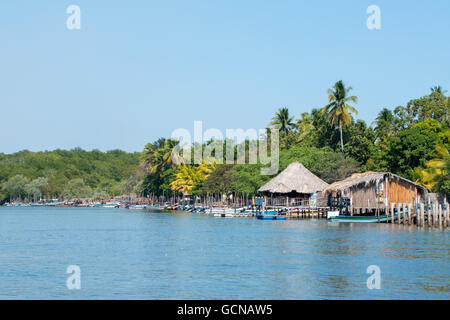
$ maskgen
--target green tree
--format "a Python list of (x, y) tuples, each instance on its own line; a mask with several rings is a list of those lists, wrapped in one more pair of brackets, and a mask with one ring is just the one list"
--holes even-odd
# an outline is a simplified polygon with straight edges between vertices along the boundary
[(450, 155), (448, 147), (441, 145), (436, 146), (437, 157), (427, 162), (425, 169), (419, 168), (415, 172), (421, 182), (431, 190), (446, 195), (448, 198), (450, 195)]
[(413, 170), (417, 167), (424, 167), (428, 161), (436, 157), (436, 145), (442, 144), (441, 136), (443, 129), (437, 121), (432, 119), (427, 119), (399, 132), (398, 135), (390, 137), (387, 144), (387, 149), (383, 151), (380, 155), (384, 162), (380, 167), (386, 166), (389, 171), (403, 176), (409, 179), (413, 179)]
[(345, 154), (350, 157), (358, 161), (361, 165), (365, 166), (368, 160), (373, 157), (374, 153), (376, 152), (376, 148), (374, 142), (376, 138), (376, 134), (374, 130), (366, 125), (366, 123), (362, 120), (358, 120), (348, 129), (349, 136), (348, 141), (345, 145)]
[(345, 86), (342, 80), (336, 82), (333, 88), (328, 89), (328, 96), (329, 104), (324, 107), (323, 111), (327, 116), (332, 126), (338, 126), (340, 134), (341, 152), (344, 152), (343, 131), (343, 127), (347, 125), (351, 124), (352, 120), (351, 113), (357, 115), (358, 113), (356, 109), (347, 102), (357, 103), (357, 97), (348, 95), (352, 88), (353, 87), (345, 87)]
[(42, 198), (43, 195), (45, 191), (48, 186), (48, 179), (43, 177), (39, 177), (39, 178), (33, 180), (27, 184), (25, 186), (25, 191), (27, 195), (35, 201)]
[(8, 179), (17, 175), (22, 175), (31, 180), (41, 177), (48, 179), (48, 185), (44, 188), (43, 193), (46, 197), (57, 197), (62, 196), (65, 185), (69, 180), (80, 178), (93, 189), (97, 189), (107, 184), (110, 191), (125, 177), (125, 171), (139, 164), (140, 153), (129, 153), (119, 150), (114, 150), (103, 152), (97, 150), (89, 151), (85, 151), (79, 148), (71, 150), (59, 150), (40, 152), (21, 151), (16, 153), (4, 155), (0, 156), (0, 184), (5, 183)]
[(178, 145), (178, 141), (171, 139), (160, 138), (160, 139), (153, 143), (147, 144), (144, 150), (144, 161), (148, 166), (149, 172), (152, 174), (159, 173), (163, 173), (166, 169), (175, 167), (175, 162), (182, 159), (173, 159), (173, 149)]
[(295, 126), (298, 131), (297, 138), (297, 142), (301, 143), (306, 141), (313, 133), (315, 129), (315, 127), (313, 121), (313, 117), (308, 113), (306, 112), (301, 114), (301, 119), (298, 119), (296, 124)]
[(376, 119), (375, 122), (376, 126), (374, 130), (378, 139), (382, 139), (388, 136), (393, 134), (394, 130), (394, 115), (392, 111), (386, 108), (383, 108), (378, 114)]
[(395, 110), (396, 117), (395, 121), (401, 129), (405, 129), (419, 122), (429, 119), (433, 119), (437, 121), (442, 125), (449, 126), (450, 124), (449, 118), (450, 108), (450, 98), (445, 96), (446, 91), (439, 86), (438, 86), (431, 89), (431, 93), (420, 98), (411, 100), (408, 103), (406, 107), (399, 106)]
[[(326, 113), (321, 109), (313, 109), (311, 112), (313, 126), (315, 128), (313, 132), (309, 137), (311, 141), (310, 145), (318, 148), (329, 147), (335, 150), (340, 149), (340, 140), (339, 131), (336, 131), (330, 124)], [(345, 127), (343, 131), (347, 130)]]
[(269, 127), (272, 127), (286, 134), (290, 131), (291, 131), (294, 125), (293, 121), (294, 117), (289, 115), (289, 111), (288, 108), (284, 107), (278, 110), (272, 120), (269, 124)]
[[(232, 174), (232, 180), (231, 187), (237, 194), (249, 196), (256, 194), (258, 189), (273, 177), (261, 174), (261, 168), (263, 167), (260, 163), (255, 165), (237, 165), (233, 167), (234, 171)], [(285, 150), (281, 152), (286, 152)]]
[(235, 170), (233, 165), (222, 164), (217, 166), (214, 171), (213, 170), (206, 179), (203, 185), (203, 189), (205, 193), (216, 194), (230, 194), (233, 190), (233, 183), (235, 178), (234, 176)]
[(66, 185), (64, 191), (64, 198), (67, 200), (75, 199), (88, 198), (92, 195), (92, 189), (88, 186), (85, 184), (84, 180), (80, 178), (75, 178), (77, 179), (70, 180)]
[(26, 196), (26, 186), (29, 182), (29, 179), (20, 174), (12, 177), (4, 184), (4, 189), (6, 193), (10, 200), (18, 199), (23, 198)]
[(353, 173), (358, 172), (361, 168), (359, 162), (349, 157), (345, 157), (343, 153), (334, 151), (329, 148), (321, 148), (302, 146), (296, 146), (287, 150), (280, 152), (280, 171), (285, 169), (292, 162), (297, 161), (301, 163), (313, 173), (325, 181), (329, 183), (344, 179)]
[(444, 95), (447, 91), (448, 90), (443, 90), (443, 88), (439, 85), (437, 86), (435, 86), (431, 88), (431, 92), (434, 93), (441, 94), (439, 95)]
[(109, 199), (110, 198), (108, 193), (104, 192), (106, 191), (96, 190), (98, 191), (95, 191), (92, 197), (93, 200), (98, 201), (104, 201)]

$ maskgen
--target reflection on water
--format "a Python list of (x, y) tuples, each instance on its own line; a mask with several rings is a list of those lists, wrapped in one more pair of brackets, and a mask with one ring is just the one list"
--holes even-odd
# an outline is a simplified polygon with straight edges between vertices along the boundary
[[(0, 298), (65, 299), (450, 299), (449, 275), (450, 247), (448, 240), (448, 232), (419, 229), (415, 227), (380, 224), (342, 224), (313, 220), (263, 221), (252, 219), (226, 219), (192, 214), (139, 212), (122, 209), (90, 208), (0, 208)], [(66, 267), (73, 264), (80, 265), (82, 276), (82, 290), (68, 290), (66, 286)], [(381, 290), (369, 290), (366, 286), (368, 265), (378, 265), (381, 269)]]

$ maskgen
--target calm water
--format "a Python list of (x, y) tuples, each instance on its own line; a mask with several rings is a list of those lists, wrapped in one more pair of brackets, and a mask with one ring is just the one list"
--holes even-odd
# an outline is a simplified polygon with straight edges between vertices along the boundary
[[(254, 219), (235, 219), (217, 218), (195, 214), (138, 212), (124, 209), (86, 208), (4, 208), (0, 209), (0, 299), (256, 299), (450, 299), (450, 251), (449, 232), (424, 230), (417, 230), (413, 227), (371, 224), (336, 224), (321, 220), (285, 221), (261, 221)], [(81, 269), (81, 290), (68, 290), (66, 286), (66, 270), (69, 265), (78, 265)], [(368, 290), (366, 284), (368, 265), (378, 265), (381, 269), (381, 290)]]

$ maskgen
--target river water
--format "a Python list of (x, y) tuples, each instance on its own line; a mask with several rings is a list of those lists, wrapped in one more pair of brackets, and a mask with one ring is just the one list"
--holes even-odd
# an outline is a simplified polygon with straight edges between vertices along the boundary
[[(0, 299), (450, 299), (450, 244), (448, 231), (419, 229), (415, 227), (381, 224), (341, 224), (318, 220), (261, 221), (253, 218), (216, 218), (199, 214), (151, 212), (101, 208), (16, 208), (0, 207)], [(70, 265), (79, 265), (81, 289), (69, 290), (65, 282), (72, 275), (65, 272)], [(377, 265), (380, 271), (380, 289), (367, 289), (367, 267)]]

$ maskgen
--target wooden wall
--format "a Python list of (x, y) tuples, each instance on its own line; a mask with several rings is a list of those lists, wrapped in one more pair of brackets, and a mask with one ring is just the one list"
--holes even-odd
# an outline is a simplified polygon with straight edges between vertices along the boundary
[[(390, 208), (390, 203), (414, 203), (416, 193), (415, 186), (409, 183), (403, 181), (390, 178), (388, 182), (387, 193), (384, 187), (384, 196), (383, 201), (377, 200), (376, 189), (376, 184), (372, 182), (369, 186), (361, 185), (356, 188), (353, 188), (352, 193), (352, 208), (386, 208), (384, 199), (387, 195), (388, 201), (387, 208)], [(384, 181), (379, 183), (386, 183)]]
[[(358, 188), (353, 188), (352, 193), (352, 208), (377, 208), (376, 197), (376, 187), (375, 183), (374, 183), (367, 186), (363, 185), (356, 187)], [(379, 203), (377, 207), (384, 207), (384, 203)]]
[(413, 203), (416, 196), (416, 187), (406, 182), (394, 179), (390, 179), (388, 182), (388, 190), (387, 194), (388, 198), (388, 207), (390, 207), (390, 203)]

